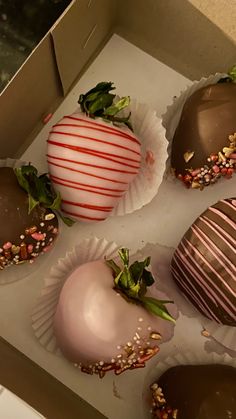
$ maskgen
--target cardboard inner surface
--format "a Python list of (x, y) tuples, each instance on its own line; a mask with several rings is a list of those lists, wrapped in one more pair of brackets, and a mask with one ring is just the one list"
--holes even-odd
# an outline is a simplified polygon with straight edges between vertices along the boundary
[(99, 47), (111, 34), (114, 23), (116, 2), (108, 0), (90, 1), (84, 0), (75, 1), (64, 16), (61, 22), (58, 22), (52, 30), (52, 36), (56, 59), (64, 94), (66, 94), (71, 87), (73, 83), (78, 77), (87, 61), (91, 58)]
[[(224, 72), (235, 63), (236, 39), (236, 32), (231, 29), (232, 38), (227, 36), (227, 27), (231, 28), (234, 21), (232, 17), (236, 9), (234, 2), (219, 1), (181, 0), (176, 1), (170, 0), (147, 0), (143, 1), (131, 0), (122, 0), (117, 10), (118, 13), (117, 26), (116, 30), (118, 34), (156, 58), (190, 79), (199, 79), (204, 76), (218, 72)], [(205, 11), (209, 17), (221, 15), (221, 19), (215, 19), (219, 25), (219, 28), (200, 10)], [(228, 25), (225, 22), (227, 19)], [(226, 32), (223, 32), (223, 27)]]

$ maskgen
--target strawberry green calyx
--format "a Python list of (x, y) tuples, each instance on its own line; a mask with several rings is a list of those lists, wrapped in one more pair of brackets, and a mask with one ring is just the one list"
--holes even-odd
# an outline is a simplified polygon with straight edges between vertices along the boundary
[(116, 95), (109, 92), (115, 89), (112, 82), (99, 82), (94, 88), (90, 90), (85, 94), (81, 94), (78, 102), (81, 108), (81, 111), (85, 113), (91, 118), (95, 118), (99, 117), (108, 122), (112, 122), (114, 124), (124, 124), (132, 130), (131, 124), (129, 120), (131, 115), (131, 113), (126, 117), (118, 116), (119, 112), (126, 108), (130, 103), (130, 96), (122, 97), (119, 101), (115, 102)]
[(228, 72), (228, 74), (232, 82), (236, 83), (236, 65), (234, 65)]
[(236, 83), (236, 65), (232, 66), (229, 70), (228, 69), (227, 76), (222, 77), (218, 82), (219, 83)]
[(51, 182), (47, 174), (38, 175), (38, 171), (33, 165), (29, 164), (14, 169), (17, 180), (19, 184), (28, 194), (28, 200), (29, 206), (28, 211), (29, 215), (33, 209), (38, 205), (41, 205), (42, 207), (50, 209), (56, 212), (61, 218), (66, 225), (71, 226), (75, 222), (68, 217), (64, 217), (60, 212), (61, 202), (61, 198), (60, 193), (55, 191), (52, 186)]
[(106, 260), (106, 263), (112, 270), (114, 278), (114, 288), (118, 291), (131, 302), (142, 305), (146, 310), (155, 315), (169, 321), (176, 322), (169, 312), (164, 304), (173, 303), (173, 301), (165, 300), (160, 300), (150, 297), (146, 297), (147, 287), (151, 286), (155, 281), (150, 271), (146, 269), (150, 264), (150, 256), (140, 262), (136, 261), (133, 264), (129, 265), (129, 250), (125, 248), (121, 248), (118, 252), (120, 258), (123, 265), (122, 269), (112, 260)]

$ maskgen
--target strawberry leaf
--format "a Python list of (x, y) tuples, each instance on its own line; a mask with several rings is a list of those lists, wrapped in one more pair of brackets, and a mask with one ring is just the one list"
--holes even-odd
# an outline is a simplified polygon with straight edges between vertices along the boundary
[[(24, 165), (19, 168), (15, 168), (15, 172), (19, 185), (28, 193), (29, 207), (29, 215), (33, 210), (38, 205), (58, 211), (61, 205), (61, 198), (59, 193), (54, 190), (49, 178), (46, 174), (38, 176), (38, 172), (36, 168), (30, 164), (28, 165)], [(73, 221), (67, 218), (60, 215), (64, 222), (68, 225), (72, 225)]]
[(78, 101), (82, 111), (92, 118), (100, 117), (107, 122), (111, 122), (115, 125), (125, 124), (131, 130), (133, 129), (129, 120), (131, 114), (125, 117), (118, 116), (119, 112), (124, 109), (130, 104), (130, 100), (129, 96), (122, 98), (115, 103), (114, 100), (116, 95), (110, 92), (115, 89), (112, 82), (103, 82), (99, 83), (85, 94), (81, 94)]
[(118, 253), (124, 268), (120, 268), (113, 260), (106, 261), (107, 265), (112, 269), (114, 276), (114, 283), (115, 289), (119, 291), (123, 297), (128, 299), (130, 301), (143, 306), (147, 310), (153, 314), (167, 320), (175, 322), (165, 306), (165, 304), (173, 303), (173, 301), (165, 300), (160, 300), (150, 297), (145, 297), (147, 291), (147, 287), (151, 286), (154, 282), (154, 279), (150, 271), (146, 269), (150, 264), (150, 257), (145, 258), (142, 262), (136, 261), (131, 265), (129, 267), (129, 250), (126, 248), (121, 248)]
[[(143, 297), (141, 301), (142, 301), (144, 307), (150, 312), (155, 315), (164, 319), (165, 320), (171, 321), (175, 323), (175, 321), (168, 311), (163, 302), (149, 297)], [(172, 303), (174, 302), (168, 301), (168, 303)]]
[(236, 65), (234, 65), (228, 72), (228, 74), (232, 82), (236, 83)]

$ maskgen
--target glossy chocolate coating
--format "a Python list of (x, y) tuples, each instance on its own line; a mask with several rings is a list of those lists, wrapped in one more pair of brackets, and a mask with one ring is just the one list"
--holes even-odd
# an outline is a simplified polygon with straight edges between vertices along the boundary
[(172, 276), (175, 281), (181, 290), (203, 315), (217, 322), (232, 326), (236, 326), (236, 198), (222, 200), (208, 208), (193, 224), (185, 234), (175, 251), (171, 264)]
[(170, 368), (162, 375), (158, 381), (158, 385), (162, 388), (163, 393), (168, 405), (175, 409), (178, 409), (177, 419), (232, 419), (236, 417), (236, 369), (228, 365), (214, 365), (184, 366), (178, 366)]
[[(12, 168), (6, 167), (0, 168), (0, 218), (1, 222), (0, 237), (0, 267), (2, 268), (9, 265), (12, 262), (17, 264), (24, 260), (34, 259), (38, 254), (47, 250), (57, 235), (58, 227), (58, 221), (56, 216), (51, 211), (40, 206), (35, 207), (29, 215), (28, 212), (28, 195), (19, 185), (15, 174)], [(35, 233), (45, 234), (44, 239), (34, 238)], [(50, 213), (52, 218), (51, 220), (46, 220)], [(8, 244), (9, 246), (6, 250), (6, 244)], [(9, 247), (11, 243), (14, 247)]]
[[(197, 169), (207, 164), (207, 159), (211, 153), (216, 154), (229, 145), (228, 137), (236, 132), (236, 83), (222, 83), (201, 88), (192, 94), (187, 100), (184, 106), (179, 123), (175, 132), (172, 145), (171, 160), (171, 166), (175, 169), (177, 174), (185, 174), (187, 169)], [(184, 159), (184, 153), (191, 150), (195, 153), (192, 159), (186, 163)]]

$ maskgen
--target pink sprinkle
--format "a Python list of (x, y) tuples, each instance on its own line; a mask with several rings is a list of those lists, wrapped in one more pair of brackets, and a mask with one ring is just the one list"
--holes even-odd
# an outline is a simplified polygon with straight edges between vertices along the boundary
[(50, 250), (51, 246), (52, 245), (49, 245), (43, 248), (43, 252), (45, 252), (45, 253)]
[(31, 237), (36, 240), (39, 241), (43, 241), (44, 239), (44, 234), (40, 233), (34, 233), (30, 235), (32, 236)]
[(27, 248), (28, 252), (28, 253), (32, 253), (33, 249), (33, 245), (31, 244), (29, 244)]
[(198, 175), (201, 171), (201, 169), (195, 169), (195, 170), (191, 172), (191, 176), (194, 177)]
[(57, 234), (58, 233), (58, 229), (56, 228), (54, 228), (52, 232), (53, 234)]
[(12, 243), (11, 242), (7, 242), (3, 245), (3, 249), (6, 250), (10, 249), (12, 247)]
[(213, 169), (214, 173), (218, 173), (220, 170), (220, 168), (216, 165), (214, 165), (212, 169)]
[(46, 115), (43, 119), (43, 123), (46, 124), (47, 124), (53, 115), (54, 114), (50, 113)]
[(146, 152), (145, 162), (148, 164), (153, 165), (155, 161), (153, 152), (149, 150), (147, 151)]

